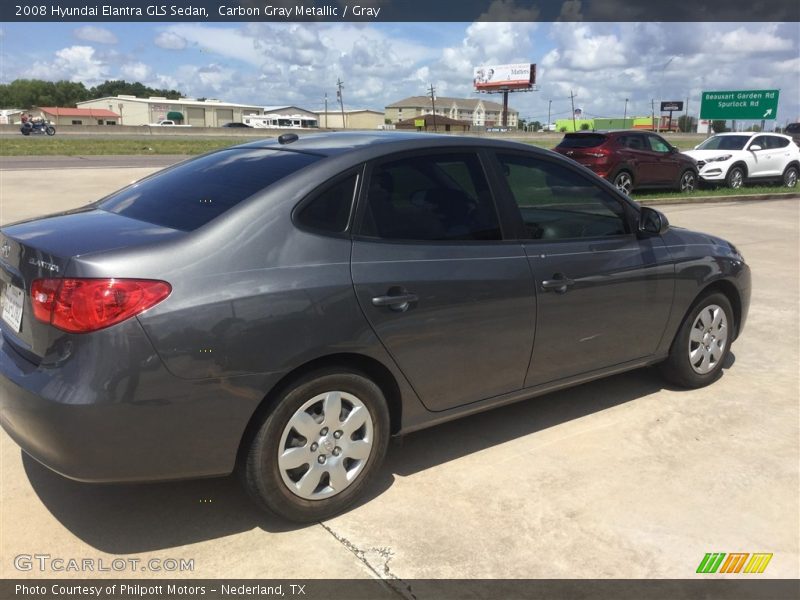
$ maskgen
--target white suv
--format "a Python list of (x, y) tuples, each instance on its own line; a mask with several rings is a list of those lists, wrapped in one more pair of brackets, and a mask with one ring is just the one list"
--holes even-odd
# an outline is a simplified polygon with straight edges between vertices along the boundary
[(684, 153), (696, 160), (700, 178), (704, 181), (712, 183), (723, 183), (732, 188), (740, 188), (745, 181), (768, 180), (780, 180), (786, 186), (792, 188), (796, 186), (800, 169), (800, 148), (795, 144), (790, 136), (767, 133), (721, 133), (707, 139), (693, 150)]

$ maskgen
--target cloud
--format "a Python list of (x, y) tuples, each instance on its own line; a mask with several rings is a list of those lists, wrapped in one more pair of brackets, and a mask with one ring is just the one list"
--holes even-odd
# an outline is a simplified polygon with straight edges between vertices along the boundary
[(121, 66), (119, 71), (125, 81), (126, 80), (141, 82), (146, 81), (151, 76), (152, 68), (141, 62), (136, 62), (134, 63), (127, 63)]
[(74, 30), (73, 34), (79, 39), (85, 41), (106, 44), (114, 44), (118, 43), (118, 39), (114, 33), (107, 29), (95, 26), (87, 25)]
[(51, 80), (60, 80), (64, 79), (74, 82), (82, 82), (88, 85), (95, 85), (105, 80), (108, 72), (108, 64), (98, 57), (94, 48), (89, 46), (75, 45), (55, 51), (54, 60), (37, 62), (32, 65), (29, 71), (29, 76), (33, 78), (39, 78)]
[(187, 40), (183, 37), (172, 31), (166, 31), (158, 33), (154, 40), (154, 44), (158, 47), (169, 50), (181, 50), (187, 47)]

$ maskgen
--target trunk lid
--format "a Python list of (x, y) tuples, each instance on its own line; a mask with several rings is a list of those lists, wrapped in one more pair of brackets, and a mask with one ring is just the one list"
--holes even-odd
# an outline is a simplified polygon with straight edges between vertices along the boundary
[(68, 334), (36, 319), (33, 314), (30, 292), (32, 281), (44, 278), (62, 278), (69, 275), (68, 269), (71, 260), (76, 257), (99, 253), (123, 247), (132, 247), (168, 240), (186, 233), (92, 208), (78, 210), (10, 225), (0, 229), (0, 329), (5, 339), (24, 356), (36, 364), (57, 359), (59, 352), (57, 342)]

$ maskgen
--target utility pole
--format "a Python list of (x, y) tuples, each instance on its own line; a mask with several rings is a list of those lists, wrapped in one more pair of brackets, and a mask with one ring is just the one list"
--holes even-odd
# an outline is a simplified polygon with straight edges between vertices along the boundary
[(433, 115), (433, 121), (434, 131), (437, 132), (436, 114), (435, 105), (435, 89), (431, 82), (428, 92), (429, 92), (431, 99)]
[(575, 96), (572, 91), (571, 89), (570, 92), (570, 97), (572, 109), (573, 131), (577, 131), (575, 118), (575, 114), (574, 101)]
[(685, 107), (684, 122), (684, 126), (686, 129), (688, 133), (691, 128), (691, 125), (688, 120), (688, 114), (689, 98), (687, 95), (686, 100)]
[(626, 98), (625, 99), (624, 109), (623, 124), (623, 128), (627, 130), (627, 124), (626, 120), (627, 116), (627, 105), (630, 99)]
[(344, 111), (343, 104), (342, 90), (344, 86), (342, 81), (337, 76), (337, 98), (340, 104), (342, 119), (342, 128), (346, 129), (345, 115)]
[(651, 98), (651, 131), (655, 131), (656, 128), (655, 123), (655, 117), (654, 106), (655, 100)]
[(326, 130), (328, 127), (328, 100), (327, 93), (326, 91), (324, 101), (324, 106), (325, 124), (324, 126)]
[(547, 131), (550, 131), (551, 117), (551, 109), (552, 99), (548, 100), (548, 112), (547, 127)]

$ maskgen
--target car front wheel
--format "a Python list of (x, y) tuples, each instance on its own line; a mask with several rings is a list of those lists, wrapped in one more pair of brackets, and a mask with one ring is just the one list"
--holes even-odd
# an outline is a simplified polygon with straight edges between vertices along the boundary
[(788, 166), (784, 172), (782, 178), (784, 186), (790, 188), (794, 188), (797, 186), (798, 176), (798, 168), (794, 166)]
[(726, 178), (726, 183), (728, 187), (736, 189), (742, 187), (744, 182), (744, 172), (742, 168), (738, 166), (733, 166), (729, 171)]
[(266, 417), (248, 447), (242, 474), (247, 491), (257, 504), (284, 518), (297, 522), (310, 522), (322, 520), (337, 514), (353, 503), (377, 472), (385, 454), (389, 436), (389, 413), (383, 393), (375, 383), (360, 373), (343, 371), (336, 372), (326, 371), (307, 376), (282, 394), (274, 408)]
[(687, 170), (682, 173), (679, 184), (679, 190), (684, 193), (690, 193), (694, 191), (696, 187), (697, 183), (697, 174), (691, 170)]
[(668, 358), (660, 365), (662, 373), (669, 382), (687, 388), (698, 388), (710, 384), (719, 377), (724, 363), (730, 351), (734, 329), (733, 313), (730, 302), (724, 294), (717, 292), (703, 296), (696, 302), (685, 318), (672, 344)]

